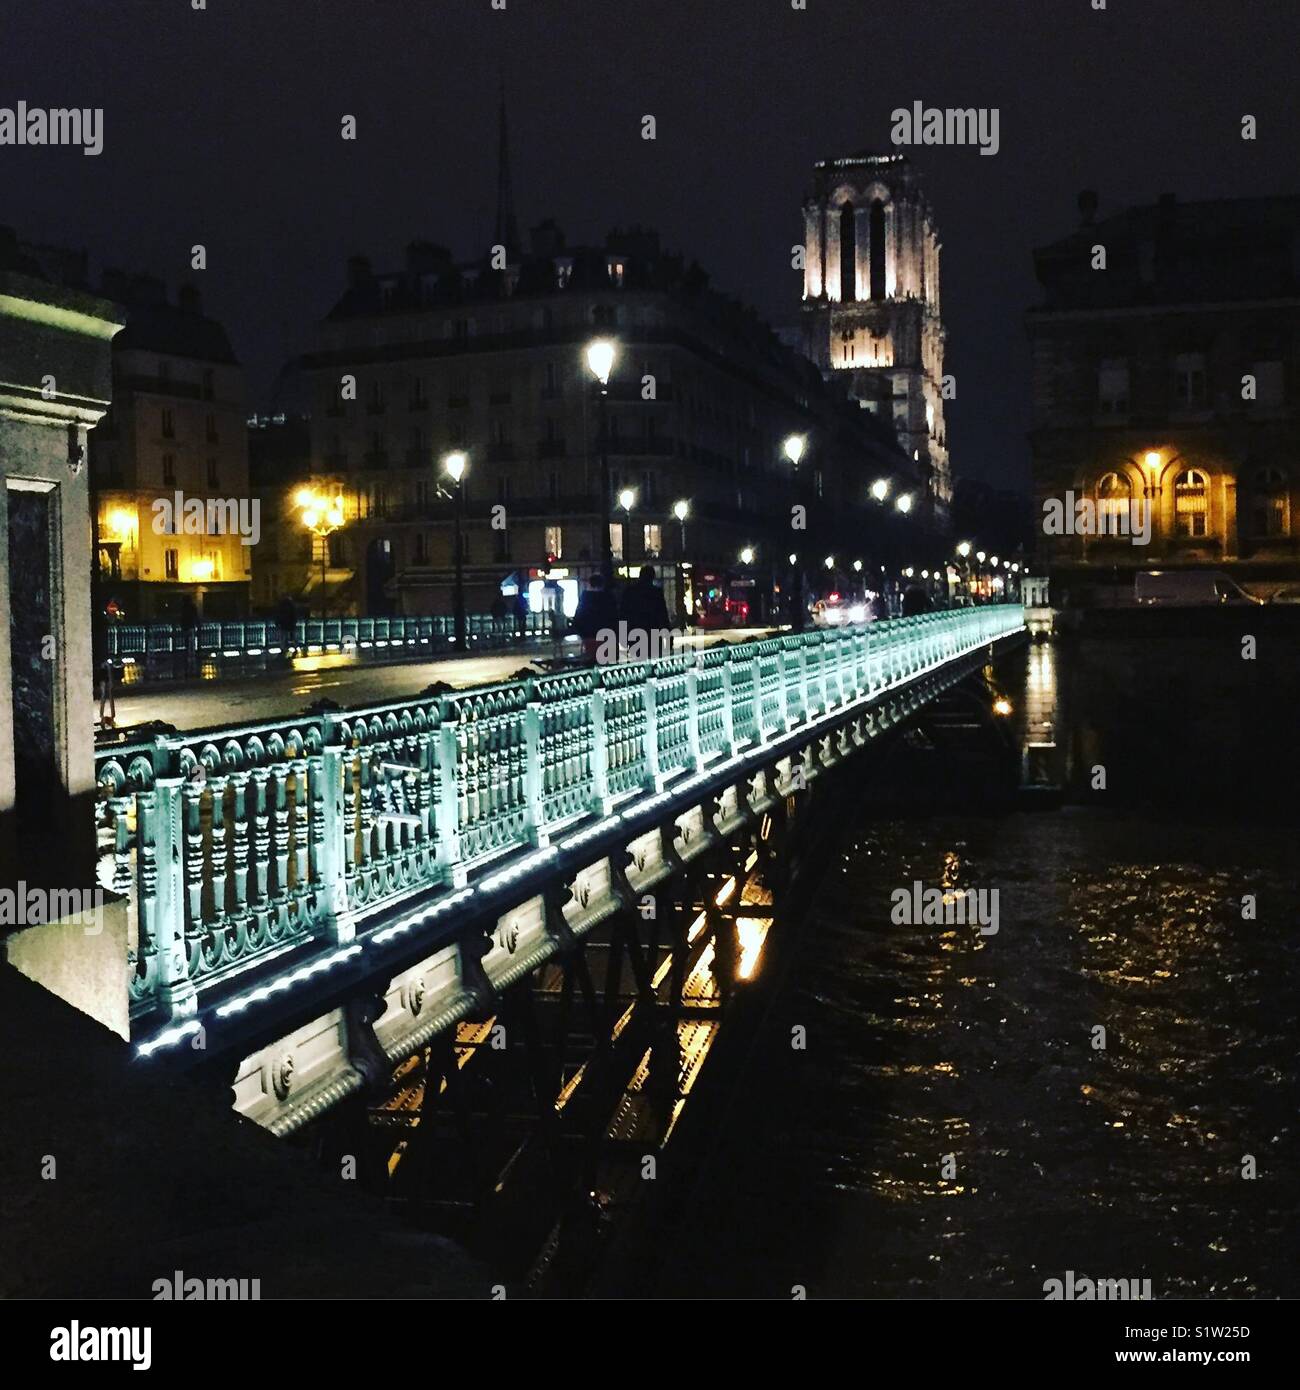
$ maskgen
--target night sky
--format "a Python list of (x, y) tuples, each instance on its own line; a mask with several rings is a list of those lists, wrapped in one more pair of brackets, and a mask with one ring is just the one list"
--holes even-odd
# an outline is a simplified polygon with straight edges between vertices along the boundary
[[(0, 105), (104, 107), (105, 152), (0, 147), (0, 217), (27, 239), (88, 248), (93, 263), (158, 273), (175, 293), (195, 241), (208, 246), (209, 270), (195, 278), (248, 368), (251, 402), (268, 405), (276, 372), (341, 290), (345, 257), (362, 251), (381, 269), (398, 265), (407, 240), (430, 238), (467, 257), (492, 239), (498, 72), (507, 82), (516, 208), (521, 230), (552, 214), (573, 242), (595, 240), (612, 224), (647, 224), (770, 319), (794, 313), (801, 285), (789, 249), (802, 235), (800, 206), (814, 159), (889, 146), (890, 110), (909, 105), (999, 107), (1001, 152), (929, 147), (916, 150), (944, 236), (943, 303), (958, 394), (949, 416), (953, 469), (1008, 484), (1024, 476), (1028, 357), (1021, 316), (1035, 296), (1030, 248), (1073, 230), (1079, 188), (1098, 188), (1102, 215), (1171, 190), (1184, 199), (1297, 192), (1300, 182), (1295, 66), (1300, 47), (1300, 3), (1288, 0), (1111, 0), (1101, 13), (1087, 0), (812, 0), (799, 12), (786, 0), (510, 0), (504, 13), (482, 0), (211, 0), (201, 13), (186, 0), (43, 0), (7, 7), (0, 44)], [(1240, 118), (1258, 117), (1259, 140), (1241, 141)], [(340, 139), (342, 115), (357, 116), (359, 140)], [(657, 141), (640, 139), (640, 117), (656, 116)]]

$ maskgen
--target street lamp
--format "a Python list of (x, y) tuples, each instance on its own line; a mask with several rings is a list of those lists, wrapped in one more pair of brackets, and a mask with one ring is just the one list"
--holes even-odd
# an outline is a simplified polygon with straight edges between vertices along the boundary
[(783, 448), (786, 455), (794, 466), (797, 467), (803, 455), (806, 445), (806, 440), (804, 436), (792, 434), (784, 440)]
[[(791, 434), (783, 441), (783, 451), (791, 464), (790, 489), (791, 517), (798, 500), (798, 466), (806, 451), (807, 441), (804, 435)], [(803, 630), (804, 620), (802, 571), (797, 567), (797, 556), (791, 553), (790, 560), (791, 569), (790, 582), (790, 618), (792, 630), (797, 632)]]
[(741, 550), (740, 555), (741, 563), (747, 566), (752, 565), (754, 561), (755, 555), (753, 548), (747, 546)]
[(871, 486), (871, 494), (878, 502), (883, 502), (888, 495), (890, 488), (889, 480), (881, 478), (874, 481)]
[(687, 610), (686, 604), (684, 567), (686, 551), (686, 522), (690, 512), (690, 505), (688, 499), (680, 499), (673, 503), (673, 514), (679, 523), (679, 550), (677, 564), (677, 583), (678, 605), (684, 630), (686, 626)]
[(961, 541), (956, 548), (956, 553), (963, 559), (968, 558), (971, 552), (971, 543), (967, 541)]
[(613, 582), (613, 561), (610, 531), (611, 485), (609, 471), (607, 415), (608, 382), (616, 356), (615, 344), (609, 339), (595, 339), (586, 348), (587, 367), (600, 385), (599, 425), (600, 445), (600, 472), (602, 499), (601, 513), (603, 529), (602, 546), (602, 568), (607, 588)]
[(294, 494), (294, 503), (300, 508), (302, 525), (321, 539), (321, 616), (323, 620), (326, 615), (326, 593), (328, 550), (328, 536), (344, 525), (343, 499), (340, 495), (330, 499), (317, 493), (309, 487), (302, 487)]
[(895, 504), (898, 511), (905, 514), (911, 511), (912, 503), (912, 498), (909, 493), (899, 494)]
[(468, 463), (467, 453), (460, 451), (453, 451), (445, 456), (443, 463), (444, 470), (455, 485), (454, 540), (455, 574), (454, 606), (455, 612), (455, 639), (458, 650), (464, 651), (466, 644), (466, 622), (464, 597), (463, 546), (462, 534), (464, 503), (463, 479)]

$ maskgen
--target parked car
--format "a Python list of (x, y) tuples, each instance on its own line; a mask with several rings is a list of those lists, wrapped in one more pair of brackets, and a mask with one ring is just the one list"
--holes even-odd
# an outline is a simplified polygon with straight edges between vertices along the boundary
[(831, 593), (826, 599), (818, 600), (812, 607), (812, 618), (814, 625), (820, 627), (835, 627), (860, 623), (868, 621), (869, 616), (866, 604), (858, 602), (848, 602), (840, 593)]
[(1137, 604), (1159, 606), (1233, 605), (1258, 605), (1264, 601), (1244, 590), (1225, 573), (1211, 570), (1142, 571), (1135, 578), (1134, 596)]

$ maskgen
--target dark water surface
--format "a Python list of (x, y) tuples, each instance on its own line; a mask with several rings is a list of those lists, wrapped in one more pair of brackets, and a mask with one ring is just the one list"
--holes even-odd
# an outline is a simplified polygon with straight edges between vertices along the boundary
[[(1150, 1278), (1155, 1298), (1300, 1296), (1297, 1146), (1300, 950), (1295, 826), (1187, 823), (1183, 805), (1137, 812), (1092, 805), (994, 816), (932, 791), (897, 815), (885, 787), (840, 832), (781, 985), (680, 1229), (665, 1229), (658, 1293), (787, 1296), (799, 1284), (812, 1296), (1040, 1298), (1049, 1277)], [(983, 938), (974, 927), (892, 924), (890, 892), (913, 883), (999, 890), (999, 932)], [(1018, 700), (1043, 718), (1044, 654), (1038, 648), (1012, 682)], [(890, 773), (905, 784), (912, 774), (905, 752)], [(1241, 898), (1256, 897), (1257, 920), (1243, 920)], [(806, 1051), (791, 1047), (791, 1029), (807, 1028)], [(1097, 1026), (1105, 1027), (1105, 1050), (1092, 1046)], [(1259, 1176), (1241, 1176), (1250, 1156)]]

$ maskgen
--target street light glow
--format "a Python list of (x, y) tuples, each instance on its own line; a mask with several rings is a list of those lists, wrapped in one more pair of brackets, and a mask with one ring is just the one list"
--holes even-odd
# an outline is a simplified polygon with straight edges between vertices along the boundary
[(805, 438), (800, 435), (792, 434), (784, 440), (784, 452), (793, 464), (797, 466), (803, 455), (806, 444)]
[(750, 547), (744, 547), (740, 553), (741, 562), (746, 565), (752, 564), (754, 559), (754, 550)]
[(981, 564), (985, 563), (986, 553), (981, 550), (976, 552), (976, 559)]
[(587, 346), (586, 357), (588, 368), (603, 386), (607, 385), (615, 358), (614, 344), (609, 339), (596, 339)]
[(905, 513), (910, 512), (912, 502), (911, 494), (900, 494), (896, 501), (896, 507), (900, 512)]
[(620, 491), (618, 497), (619, 505), (623, 507), (625, 511), (629, 511), (634, 504), (636, 499), (636, 491), (630, 488), (625, 488)]
[(788, 557), (788, 561), (793, 567), (797, 562), (797, 554), (792, 552)]
[(1160, 461), (1160, 455), (1158, 451), (1154, 450), (1150, 450), (1145, 453), (1144, 462), (1148, 468), (1154, 470), (1159, 467)]
[(853, 562), (853, 567), (854, 571), (860, 573), (863, 568), (863, 563), (860, 559)]
[(448, 454), (444, 460), (444, 469), (454, 482), (459, 484), (466, 469), (468, 461), (467, 456), (463, 451), (455, 451)]
[(824, 563), (826, 568), (830, 570), (834, 568), (834, 559), (833, 555), (828, 555), (825, 559)]
[(881, 478), (873, 482), (870, 489), (873, 497), (878, 501), (884, 501), (888, 495), (890, 488), (889, 480)]
[(967, 558), (971, 552), (971, 544), (967, 541), (961, 541), (956, 548), (956, 553), (963, 559)]
[(673, 506), (673, 514), (680, 522), (684, 522), (687, 518), (689, 514), (689, 501), (682, 499), (675, 502)]

